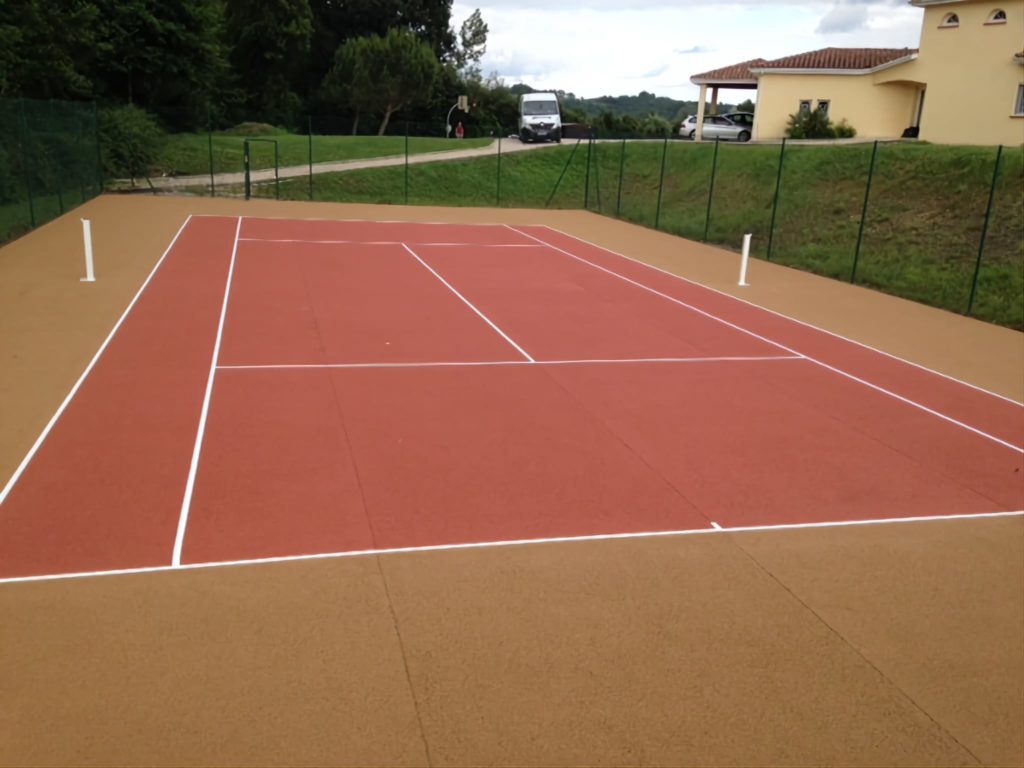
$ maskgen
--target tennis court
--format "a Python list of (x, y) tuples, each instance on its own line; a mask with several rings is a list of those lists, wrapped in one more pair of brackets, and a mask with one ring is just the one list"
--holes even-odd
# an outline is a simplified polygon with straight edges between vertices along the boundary
[(732, 531), (1021, 514), (1024, 410), (1011, 400), (659, 270), (549, 227), (190, 216), (103, 346), (0, 495), (0, 579), (8, 581), (296, 559), (617, 537), (715, 535)]

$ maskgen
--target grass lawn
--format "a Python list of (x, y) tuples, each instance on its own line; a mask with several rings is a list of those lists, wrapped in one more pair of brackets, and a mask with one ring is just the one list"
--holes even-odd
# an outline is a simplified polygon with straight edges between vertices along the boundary
[[(278, 142), (279, 163), (281, 167), (307, 164), (309, 160), (309, 137), (302, 135), (275, 132), (262, 135), (237, 135), (229, 133), (216, 133), (212, 135), (214, 173), (243, 171), (243, 143), (244, 139), (267, 138)], [(319, 135), (313, 134), (313, 163), (369, 158), (405, 154), (405, 136), (367, 136)], [(197, 175), (210, 173), (209, 140), (207, 133), (197, 134), (172, 134), (167, 137), (152, 169), (152, 175)], [(409, 137), (409, 154), (481, 147), (490, 143), (490, 138), (456, 140), (430, 137)], [(272, 168), (274, 160), (274, 145), (261, 141), (250, 143), (250, 160), (252, 169)]]
[[(314, 197), (318, 200), (402, 204), (538, 207), (587, 208), (697, 240), (706, 240), (738, 251), (744, 233), (753, 233), (752, 255), (767, 259), (770, 239), (772, 261), (848, 281), (853, 273), (872, 145), (792, 146), (786, 147), (773, 232), (772, 213), (781, 147), (721, 143), (716, 159), (714, 145), (675, 141), (598, 142), (591, 147), (566, 141), (562, 147), (502, 156), (499, 182), (498, 157), (409, 166), (407, 184), (404, 166), (315, 176)], [(885, 143), (879, 147), (856, 272), (856, 283), (957, 312), (966, 313), (995, 159), (994, 148)], [(1024, 227), (1020, 191), (1024, 182), (1024, 149), (1005, 150), (971, 315), (1024, 330)], [(282, 199), (309, 199), (308, 178), (281, 182)], [(257, 187), (253, 194), (273, 196), (273, 185)], [(659, 209), (658, 202), (663, 154), (665, 170)], [(708, 204), (713, 162), (715, 167), (714, 192)]]

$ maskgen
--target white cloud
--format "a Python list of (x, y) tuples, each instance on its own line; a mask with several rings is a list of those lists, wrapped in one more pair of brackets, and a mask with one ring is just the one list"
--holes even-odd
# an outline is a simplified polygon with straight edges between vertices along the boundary
[[(858, 47), (916, 47), (919, 41), (921, 10), (907, 6), (904, 0), (728, 0), (640, 0), (627, 6), (619, 0), (567, 0), (554, 4), (547, 0), (484, 0), (484, 4), (454, 0), (453, 21), (456, 29), (478, 4), (489, 28), (488, 49), (480, 66), (484, 73), (497, 72), (508, 84), (524, 82), (538, 88), (566, 90), (585, 97), (634, 94), (642, 90), (679, 99), (696, 99), (699, 89), (688, 81), (694, 74), (757, 57), (775, 58), (832, 45)], [(742, 100), (751, 92), (725, 91), (723, 99)]]
[(866, 5), (861, 3), (838, 4), (820, 21), (816, 31), (823, 34), (854, 32), (866, 28), (868, 20), (868, 9)]

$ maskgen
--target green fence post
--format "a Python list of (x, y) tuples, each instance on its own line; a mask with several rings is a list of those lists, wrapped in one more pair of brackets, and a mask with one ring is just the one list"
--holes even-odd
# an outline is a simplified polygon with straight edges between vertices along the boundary
[(707, 242), (709, 234), (710, 221), (717, 165), (717, 161), (719, 146), (719, 137), (716, 136), (714, 147), (713, 159), (709, 187), (705, 225), (702, 242)]
[[(54, 175), (56, 180), (58, 204), (60, 216), (64, 214), (64, 205), (62, 183), (61, 179), (62, 175), (60, 166), (61, 164), (59, 155), (57, 156), (58, 166)], [(54, 99), (49, 99), (49, 117), (51, 125), (51, 130), (57, 123), (54, 114)]]
[(311, 115), (307, 116), (308, 144), (309, 176), (309, 198), (311, 202), (314, 198), (313, 181), (313, 149), (312, 126), (312, 120)]
[(279, 150), (277, 141), (275, 139), (274, 144), (275, 177), (275, 199), (280, 199), (279, 172)]
[(617, 192), (616, 217), (620, 217), (621, 208), (622, 186), (624, 170), (624, 165), (626, 149), (626, 138), (623, 137), (621, 147)]
[(591, 132), (588, 138), (588, 145), (586, 166), (585, 173), (584, 203), (583, 207), (585, 211), (589, 209), (589, 186), (591, 162), (593, 143), (593, 134)]
[(859, 227), (857, 240), (851, 273), (850, 282), (854, 284), (861, 252), (866, 220), (878, 148), (879, 144), (877, 139), (873, 145), (870, 161)]
[(971, 315), (978, 285), (981, 264), (985, 246), (1000, 169), (1003, 148), (1002, 144), (997, 148), (997, 153), (993, 175), (979, 245), (966, 314)]
[(660, 221), (660, 213), (663, 194), (664, 175), (667, 155), (668, 138), (665, 137), (663, 145), (663, 151), (661, 163), (660, 174), (656, 207), (655, 223), (654, 228), (658, 230)]
[(28, 198), (30, 221), (30, 227), (34, 229), (36, 225), (35, 209), (34, 205), (32, 181), (32, 169), (30, 163), (30, 153), (27, 141), (30, 134), (28, 127), (27, 118), (25, 112), (24, 99), (20, 99), (19, 102), (23, 139), (22, 146), (24, 147), (23, 156), (23, 168)]
[(215, 197), (215, 184), (214, 163), (212, 137), (212, 130), (208, 121), (208, 157), (209, 165), (210, 183), (211, 197)]
[[(83, 118), (83, 110), (77, 107), (76, 111), (78, 131), (77, 136), (77, 143), (76, 160), (85, 146), (85, 128)], [(85, 184), (85, 179), (81, 162), (75, 162), (76, 174), (78, 178), (81, 200), (83, 204), (87, 199), (87, 194)]]
[(405, 153), (404, 168), (404, 202), (407, 206), (409, 202), (409, 124), (407, 120), (406, 124), (404, 148)]
[(599, 144), (595, 138), (594, 145), (594, 164), (595, 186), (597, 197), (597, 209), (599, 213), (603, 209), (601, 193), (600, 172)]
[(93, 110), (93, 117), (96, 152), (96, 171), (97, 195), (101, 194), (103, 189), (103, 170), (101, 150), (101, 142), (97, 102), (92, 102)]
[(781, 147), (777, 175), (776, 184), (773, 201), (770, 228), (766, 256), (766, 260), (771, 261), (775, 227), (779, 195), (780, 191), (783, 168), (784, 155), (786, 146), (786, 139), (783, 137)]
[(501, 203), (501, 146), (502, 136), (499, 128), (499, 131), (497, 141), (497, 168), (496, 191), (496, 207), (500, 207)]
[(549, 207), (567, 171), (582, 140), (581, 136), (574, 146), (566, 163), (563, 168), (559, 177), (550, 195), (545, 204), (545, 208)]
[(251, 196), (250, 162), (250, 148), (248, 140), (243, 140), (243, 153), (244, 175), (244, 199), (249, 200)]

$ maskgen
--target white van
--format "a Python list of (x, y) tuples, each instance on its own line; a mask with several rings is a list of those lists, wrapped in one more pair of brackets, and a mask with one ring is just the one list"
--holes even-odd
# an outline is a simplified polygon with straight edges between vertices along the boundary
[(524, 93), (520, 97), (519, 119), (518, 123), (520, 140), (524, 143), (537, 140), (561, 142), (562, 128), (557, 94), (551, 92)]

